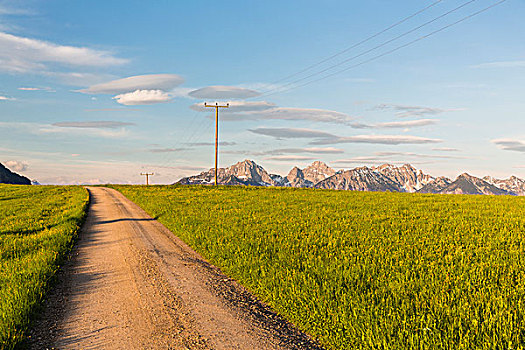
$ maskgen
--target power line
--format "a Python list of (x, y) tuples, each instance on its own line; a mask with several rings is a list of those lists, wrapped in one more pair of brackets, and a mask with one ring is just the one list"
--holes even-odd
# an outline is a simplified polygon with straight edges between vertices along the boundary
[[(420, 29), (433, 23), (451, 14), (478, 0), (470, 0), (451, 10), (420, 25), (393, 38), (383, 42), (378, 45), (359, 54), (355, 55), (340, 62), (332, 65), (319, 71), (310, 74), (306, 76), (288, 83), (282, 86), (268, 90), (257, 97), (269, 96), (266, 94), (277, 90), (281, 90), (285, 87), (295, 84), (331, 70), (344, 64), (354, 60), (376, 50), (385, 46), (406, 36), (415, 32)], [(283, 90), (288, 92), (288, 89)]]
[(329, 61), (373, 39), (398, 26), (422, 13), (442, 2), (444, 0), (438, 0), (422, 9), (406, 17), (382, 30), (366, 38), (355, 44), (336, 53), (297, 72), (280, 79), (269, 84), (269, 85), (273, 85), (289, 79), (301, 74), (324, 63)]
[(293, 86), (287, 89), (279, 91), (269, 94), (265, 95), (265, 97), (273, 95), (280, 93), (287, 92), (320, 81), (349, 70), (360, 66), (378, 59), (393, 53), (427, 38), (445, 30), (451, 27), (461, 23), (467, 20), (491, 9), (501, 4), (508, 0), (501, 0), (493, 4), (461, 19), (443, 27), (402, 45), (366, 60), (359, 63), (337, 71), (324, 76), (314, 80), (309, 81), (303, 84), (297, 86)]

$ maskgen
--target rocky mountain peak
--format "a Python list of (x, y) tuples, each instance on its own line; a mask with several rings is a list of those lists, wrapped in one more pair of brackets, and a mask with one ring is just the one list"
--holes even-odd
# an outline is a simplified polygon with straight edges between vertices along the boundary
[(391, 164), (384, 164), (377, 167), (371, 168), (375, 171), (387, 177), (391, 180), (401, 185), (402, 188), (407, 192), (415, 192), (421, 189), (426, 185), (434, 181), (433, 177), (425, 174), (421, 171), (416, 169), (410, 164), (405, 164), (399, 167)]
[(293, 167), (288, 174), (287, 178), (295, 178), (297, 177), (304, 178), (304, 175), (302, 170), (297, 167)]
[(511, 176), (510, 178), (503, 180), (497, 179), (490, 176), (486, 176), (482, 179), (488, 183), (508, 192), (510, 192), (520, 196), (525, 195), (525, 180), (519, 178), (515, 176)]
[(329, 167), (326, 163), (319, 161), (315, 161), (310, 165), (303, 169), (302, 171), (304, 175), (304, 179), (314, 183), (314, 184), (327, 178), (334, 175), (336, 173), (335, 170)]
[(501, 195), (512, 194), (505, 190), (499, 188), (487, 182), (482, 179), (475, 177), (467, 173), (463, 173), (456, 178), (456, 180), (448, 185), (437, 193), (450, 194), (464, 194), (487, 195)]
[(336, 189), (343, 190), (366, 191), (380, 191), (403, 192), (403, 189), (396, 183), (387, 177), (365, 166), (363, 167), (359, 167), (354, 169), (336, 173), (336, 174), (316, 184), (314, 188)]

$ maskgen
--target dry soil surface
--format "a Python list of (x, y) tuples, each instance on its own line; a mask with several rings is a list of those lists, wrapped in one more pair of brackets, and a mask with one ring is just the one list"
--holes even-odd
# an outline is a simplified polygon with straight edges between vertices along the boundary
[(28, 346), (34, 349), (268, 349), (321, 349), (317, 344), (249, 293), (237, 283), (221, 273), (219, 269), (211, 265), (162, 225), (117, 191), (108, 188), (88, 187), (91, 202), (87, 219), (71, 257), (59, 272), (57, 283), (49, 295), (29, 337)]

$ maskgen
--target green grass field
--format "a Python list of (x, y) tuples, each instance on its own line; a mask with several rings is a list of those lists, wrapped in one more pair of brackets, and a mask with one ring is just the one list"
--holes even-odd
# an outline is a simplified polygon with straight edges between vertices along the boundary
[(78, 187), (20, 186), (0, 185), (0, 349), (11, 349), (22, 342), (33, 313), (41, 301), (57, 268), (60, 261), (71, 247), (85, 214), (89, 196), (85, 189)]
[(429, 195), (238, 187), (116, 186), (119, 190), (154, 216), (204, 256), (240, 282), (279, 312), (331, 349), (525, 349), (525, 198), (447, 195)]

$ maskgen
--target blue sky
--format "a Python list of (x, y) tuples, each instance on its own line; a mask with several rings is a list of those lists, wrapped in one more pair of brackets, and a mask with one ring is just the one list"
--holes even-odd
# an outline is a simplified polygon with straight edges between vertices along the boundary
[[(410, 163), (433, 175), (454, 177), (465, 171), (477, 176), (525, 176), (525, 99), (525, 32), (523, 28), (524, 0), (511, 0), (434, 35), (378, 59), (373, 58), (459, 20), (497, 2), (485, 0), (467, 1), (279, 1), (33, 1), (0, 1), (0, 163), (43, 183), (141, 183), (140, 171), (154, 171), (153, 183), (169, 183), (213, 166), (214, 126), (210, 111), (200, 107), (203, 102), (231, 102), (232, 109), (221, 111), (220, 138), (220, 166), (226, 166), (244, 159), (253, 159), (270, 171), (285, 175), (294, 165), (303, 166), (319, 159), (340, 170), (366, 165)], [(425, 11), (373, 39), (297, 76), (286, 78), (345, 49), (434, 3)], [(463, 5), (460, 9), (377, 49), (372, 49)], [(292, 82), (346, 60), (342, 65), (291, 85)], [(331, 73), (328, 78), (301, 86), (302, 84)]]

